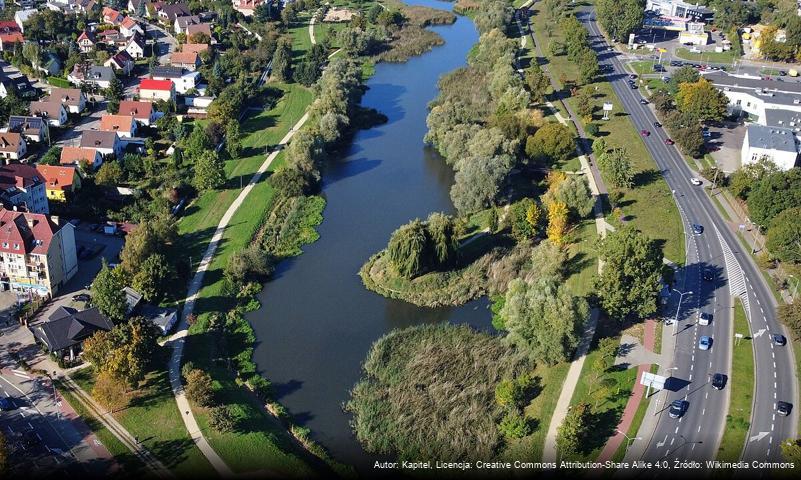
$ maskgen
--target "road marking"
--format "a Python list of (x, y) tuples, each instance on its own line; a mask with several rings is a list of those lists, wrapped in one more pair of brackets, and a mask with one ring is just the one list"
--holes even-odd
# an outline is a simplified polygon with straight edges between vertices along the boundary
[(701, 427), (699, 424), (697, 431), (698, 432), (700, 432), (701, 428)]
[(775, 369), (773, 372), (774, 376), (774, 378), (777, 378), (777, 373)]
[[(677, 434), (679, 427), (677, 426), (674, 432), (674, 434)], [(671, 441), (671, 446), (673, 442), (674, 441)], [(675, 440), (675, 437), (674, 438)]]
[(776, 417), (775, 412), (772, 416), (772, 421), (775, 421), (775, 415)]
[(15, 376), (27, 379), (29, 379), (31, 378), (27, 375), (14, 372), (14, 374)]
[(42, 438), (37, 431), (36, 434), (37, 437), (41, 442)]
[(705, 415), (705, 408), (703, 408), (702, 411), (702, 415)]
[(692, 376), (694, 375), (690, 374), (689, 377), (689, 381), (692, 381)]
[(774, 431), (775, 423), (772, 423), (771, 426), (771, 431)]
[(674, 444), (675, 438), (674, 436), (673, 438), (671, 438), (670, 446), (672, 446)]
[(767, 452), (766, 456), (770, 456), (770, 450), (772, 449), (768, 448), (767, 451)]
[(773, 368), (775, 369), (776, 367), (776, 363), (774, 359), (773, 364)]
[(33, 430), (34, 428), (30, 422), (27, 422), (28, 426)]
[(777, 388), (777, 382), (774, 381), (774, 388)]
[(769, 444), (772, 444), (773, 437), (771, 437), (773, 436), (769, 437)]
[(775, 391), (774, 392), (774, 401), (777, 397), (777, 395)]
[(12, 371), (15, 375), (26, 378), (30, 379), (30, 378), (26, 373), (25, 371), (20, 370), (12, 369)]

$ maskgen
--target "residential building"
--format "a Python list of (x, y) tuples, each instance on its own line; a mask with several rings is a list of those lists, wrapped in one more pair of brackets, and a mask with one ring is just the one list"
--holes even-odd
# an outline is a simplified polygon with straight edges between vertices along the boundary
[(119, 116), (129, 116), (141, 124), (147, 126), (154, 124), (157, 118), (156, 112), (151, 102), (139, 101), (133, 101), (125, 100), (120, 102), (118, 113)]
[(27, 152), (27, 144), (21, 134), (13, 132), (4, 132), (0, 134), (0, 157), (4, 159), (7, 163), (12, 160), (20, 160)]
[(192, 41), (198, 41), (198, 35), (204, 35), (211, 39), (212, 37), (211, 24), (207, 23), (202, 23), (198, 24), (191, 24), (187, 26), (186, 31), (186, 36), (187, 40)]
[(49, 201), (62, 202), (66, 202), (73, 193), (80, 189), (81, 185), (80, 175), (78, 173), (78, 168), (74, 166), (65, 166), (37, 165), (36, 169), (44, 180), (45, 184), (46, 195)]
[(28, 141), (40, 143), (49, 143), (50, 139), (49, 132), (49, 126), (47, 121), (37, 116), (23, 116), (11, 115), (9, 121), (7, 131), (19, 133)]
[(0, 33), (0, 51), (13, 51), (16, 44), (22, 44), (24, 40), (22, 33), (18, 32), (12, 32), (10, 33)]
[(106, 66), (93, 65), (85, 72), (79, 63), (74, 68), (71, 74), (67, 76), (68, 81), (76, 85), (80, 86), (84, 84), (93, 85), (101, 89), (105, 89), (109, 87), (112, 79), (116, 77), (115, 76), (113, 68)]
[(202, 64), (199, 55), (194, 52), (185, 52), (181, 51), (179, 52), (175, 52), (170, 55), (169, 62), (172, 67), (185, 69), (194, 72)]
[(136, 135), (137, 124), (134, 118), (128, 115), (105, 115), (101, 117), (99, 130), (109, 132), (116, 132), (120, 138), (130, 138)]
[(174, 101), (176, 92), (175, 84), (170, 80), (144, 79), (140, 81), (139, 92), (139, 96), (141, 100), (152, 101), (160, 100), (169, 101)]
[(787, 128), (771, 127), (755, 124), (749, 124), (746, 129), (746, 133), (741, 153), (742, 166), (758, 162), (763, 159), (770, 160), (782, 170), (789, 170), (795, 166), (799, 155), (799, 142), (793, 130)]
[(130, 17), (125, 17), (120, 24), (120, 31), (124, 36), (129, 37), (135, 34), (144, 35), (145, 33), (141, 26), (134, 19)]
[(9, 21), (0, 21), (0, 33), (6, 33), (21, 32), (20, 27), (15, 21)]
[(248, 17), (253, 15), (256, 8), (262, 4), (265, 0), (232, 0), (233, 8), (241, 13), (245, 16)]
[(186, 53), (197, 53), (199, 56), (203, 52), (209, 51), (209, 45), (204, 43), (198, 43), (200, 44), (192, 43), (187, 43), (181, 46), (181, 52)]
[(183, 3), (177, 3), (173, 4), (163, 4), (157, 12), (158, 17), (162, 22), (172, 25), (177, 17), (191, 15), (191, 11), (187, 5)]
[(752, 121), (765, 125), (766, 112), (770, 110), (784, 110), (801, 112), (801, 83), (785, 81), (769, 80), (751, 75), (739, 75), (721, 72), (702, 75), (725, 94), (729, 101), (728, 112), (733, 115), (748, 114)]
[(166, 66), (156, 66), (151, 71), (152, 78), (155, 80), (170, 80), (174, 83), (176, 92), (180, 94), (184, 94), (193, 89), (197, 88), (198, 81), (200, 76), (199, 72), (186, 70), (180, 67)]
[(27, 164), (11, 163), (0, 167), (0, 199), (5, 207), (18, 209), (34, 213), (49, 214), (49, 209), (44, 182), (37, 169)]
[(30, 98), (38, 96), (38, 91), (31, 83), (26, 75), (19, 73), (6, 74), (0, 70), (0, 98), (4, 98), (12, 91), (18, 96), (24, 98)]
[(60, 159), (60, 165), (71, 165), (79, 167), (83, 164), (89, 164), (92, 170), (97, 170), (102, 165), (103, 161), (101, 153), (96, 148), (66, 146), (62, 148)]
[(19, 27), (21, 33), (24, 33), (24, 23), (28, 21), (32, 15), (38, 12), (38, 10), (31, 8), (29, 9), (25, 9), (16, 11), (14, 17), (15, 22)]
[(146, 5), (148, 2), (148, 0), (128, 0), (127, 6), (127, 10), (129, 14), (133, 14), (139, 16), (146, 16)]
[(116, 132), (110, 131), (99, 131), (87, 130), (82, 132), (81, 137), (80, 146), (86, 148), (92, 148), (98, 151), (104, 157), (114, 156), (117, 158), (121, 158), (124, 146), (120, 140), (119, 136)]
[(114, 25), (118, 25), (122, 22), (124, 18), (122, 14), (118, 11), (110, 7), (105, 6), (107, 7), (103, 7), (101, 15), (101, 20), (105, 23)]
[(113, 68), (125, 76), (129, 76), (133, 70), (135, 65), (135, 61), (125, 50), (121, 50), (109, 58), (104, 64), (104, 66)]
[(35, 101), (30, 103), (29, 110), (31, 115), (45, 119), (51, 126), (60, 127), (66, 124), (68, 120), (68, 115), (64, 105), (56, 100), (49, 100), (45, 101)]
[(176, 17), (173, 26), (174, 32), (177, 34), (187, 34), (187, 26), (194, 25), (202, 23), (199, 16), (195, 15), (187, 15), (183, 16)]
[(63, 104), (68, 113), (80, 114), (86, 107), (86, 96), (80, 89), (74, 88), (61, 88), (53, 87), (51, 90), (50, 95), (43, 100), (46, 101), (55, 100)]
[(145, 44), (144, 40), (142, 36), (135, 33), (134, 35), (129, 38), (123, 49), (134, 59), (145, 58)]
[(101, 331), (110, 331), (114, 326), (113, 322), (100, 312), (98, 308), (94, 307), (86, 310), (80, 311), (70, 307), (60, 306), (50, 315), (47, 321), (35, 325), (32, 330), (35, 339), (46, 348), (48, 352), (62, 359), (67, 358), (71, 361), (75, 360), (82, 350), (83, 342), (88, 338)]
[(131, 287), (124, 287), (123, 290), (126, 300), (126, 315), (131, 316), (138, 316), (143, 318), (157, 327), (162, 335), (167, 335), (177, 321), (178, 318), (176, 309), (159, 307), (144, 302), (142, 295)]
[(40, 64), (36, 66), (37, 70), (44, 73), (49, 76), (60, 76), (63, 69), (63, 65), (58, 55), (51, 51), (47, 51), (42, 54), (42, 60)]
[(202, 117), (207, 113), (208, 108), (216, 97), (206, 96), (184, 96), (184, 104), (187, 108), (187, 113), (193, 116)]
[(77, 39), (78, 48), (81, 53), (91, 53), (95, 48), (97, 42), (93, 33), (84, 30)]

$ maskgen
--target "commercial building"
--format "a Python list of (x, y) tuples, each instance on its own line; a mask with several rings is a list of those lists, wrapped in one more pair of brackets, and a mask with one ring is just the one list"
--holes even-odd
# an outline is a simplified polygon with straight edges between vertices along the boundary
[(743, 166), (765, 160), (769, 160), (785, 171), (795, 167), (799, 153), (799, 142), (794, 131), (787, 128), (771, 127), (755, 124), (748, 124), (741, 154), (741, 160)]
[(35, 168), (26, 164), (13, 163), (0, 167), (0, 200), (5, 208), (15, 208), (35, 213), (49, 214), (49, 207), (44, 180)]

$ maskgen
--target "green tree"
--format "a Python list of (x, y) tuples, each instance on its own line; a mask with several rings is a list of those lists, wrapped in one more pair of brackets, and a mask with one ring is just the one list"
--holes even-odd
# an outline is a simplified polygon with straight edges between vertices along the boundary
[(458, 251), (458, 242), (455, 234), (454, 221), (452, 217), (438, 212), (431, 213), (426, 222), (426, 230), (432, 246), (433, 259), (438, 267), (449, 265), (454, 261)]
[(499, 430), (506, 438), (515, 439), (522, 438), (531, 434), (531, 427), (527, 419), (517, 410), (511, 410), (506, 413), (499, 424)]
[(591, 426), (590, 418), (591, 418), (590, 406), (585, 403), (580, 403), (570, 407), (562, 423), (557, 430), (556, 444), (563, 457), (569, 457), (576, 454), (586, 438), (588, 430)]
[(536, 61), (533, 61), (526, 71), (525, 76), (525, 80), (533, 101), (539, 102), (543, 102), (550, 87), (550, 82), (548, 77)]
[(743, 200), (747, 199), (751, 190), (761, 179), (773, 174), (779, 172), (778, 166), (769, 159), (763, 158), (757, 162), (745, 165), (730, 176), (728, 180), (728, 187), (732, 194)]
[(158, 254), (153, 254), (146, 259), (133, 277), (132, 282), (132, 287), (143, 296), (146, 301), (154, 303), (158, 303), (171, 288), (175, 280), (176, 276), (174, 269), (165, 256)]
[(794, 303), (788, 304), (781, 303), (777, 309), (777, 316), (782, 323), (788, 327), (788, 328), (796, 338), (801, 337), (801, 301), (795, 300)]
[(519, 240), (532, 238), (536, 236), (538, 232), (538, 226), (541, 215), (541, 210), (533, 199), (529, 198), (525, 198), (513, 204), (510, 208), (509, 214), (511, 218), (512, 235)]
[(193, 184), (199, 191), (216, 189), (224, 185), (226, 180), (224, 168), (224, 163), (215, 152), (210, 150), (204, 152), (195, 159)]
[[(105, 96), (109, 103), (115, 103), (118, 110), (119, 103), (122, 99), (124, 95), (124, 87), (121, 81), (115, 76), (113, 76), (109, 83), (109, 87), (104, 91)], [(110, 113), (116, 113), (116, 109)]]
[(209, 413), (209, 424), (217, 433), (225, 433), (232, 432), (236, 426), (236, 421), (230, 408), (226, 405), (220, 405), (212, 408)]
[(718, 120), (722, 120), (726, 113), (728, 102), (726, 95), (705, 79), (701, 79), (694, 83), (684, 83), (679, 85), (679, 90), (676, 96), (676, 103), (679, 110), (690, 115), (699, 122), (703, 121)]
[(582, 176), (574, 175), (570, 175), (564, 181), (560, 182), (554, 191), (549, 190), (546, 196), (545, 204), (551, 201), (556, 201), (563, 202), (569, 210), (572, 218), (584, 218), (591, 212), (595, 204), (595, 200), (592, 196), (586, 182)]
[(476, 156), (461, 161), (455, 176), (455, 182), (451, 190), (450, 195), (453, 202), (460, 214), (467, 214), (479, 211), (490, 206), (495, 205), (502, 186), (510, 171), (513, 163), (511, 156), (503, 154), (491, 157)]
[(801, 461), (801, 439), (788, 439), (781, 443), (781, 447), (782, 455), (785, 460), (789, 462), (794, 462), (797, 466)]
[(700, 75), (697, 69), (691, 66), (687, 65), (681, 67), (674, 71), (669, 82), (669, 87), (672, 93), (674, 94), (678, 92), (681, 84), (688, 83), (694, 84), (700, 80)]
[(62, 148), (57, 146), (51, 146), (47, 151), (42, 157), (39, 163), (45, 165), (60, 165), (60, 159)]
[(273, 55), (272, 74), (278, 81), (289, 81), (292, 77), (292, 54), (291, 41), (283, 38), (278, 44)]
[(776, 172), (761, 178), (751, 190), (747, 201), (751, 217), (757, 224), (768, 225), (778, 214), (787, 209), (801, 205), (801, 169), (794, 168), (784, 172)]
[(596, 107), (593, 102), (593, 92), (587, 87), (580, 89), (578, 94), (575, 98), (577, 106), (577, 113), (582, 117), (590, 117), (594, 112)]
[(193, 369), (186, 374), (185, 379), (186, 381), (185, 390), (187, 398), (201, 407), (207, 407), (212, 405), (214, 401), (214, 390), (212, 378), (209, 374), (199, 369)]
[(596, 281), (596, 295), (602, 308), (613, 318), (622, 321), (631, 314), (644, 317), (655, 312), (657, 308), (657, 294), (660, 286), (662, 266), (662, 253), (658, 244), (631, 226), (624, 227), (608, 234), (599, 244), (599, 256), (604, 265)]
[(124, 286), (119, 280), (117, 276), (103, 258), (101, 269), (90, 287), (93, 304), (105, 315), (112, 320), (116, 322), (122, 321), (125, 317), (127, 309), (127, 305), (125, 295), (122, 290)]
[(529, 283), (518, 278), (510, 282), (506, 295), (504, 305), (500, 313), (506, 330), (510, 333), (503, 340), (531, 356), (532, 360), (552, 365), (568, 359), (577, 345), (579, 338), (579, 330), (589, 316), (589, 306), (583, 298), (573, 296), (565, 284), (557, 284), (553, 278), (541, 278)]
[(771, 222), (767, 233), (766, 246), (772, 257), (784, 262), (801, 263), (801, 220), (801, 207), (793, 207), (785, 210), (778, 214)]
[(601, 169), (608, 177), (612, 185), (618, 188), (632, 188), (634, 176), (633, 166), (626, 150), (622, 148), (615, 148), (601, 155), (598, 159), (598, 164)]
[(578, 81), (583, 84), (588, 84), (593, 82), (596, 77), (600, 72), (600, 69), (596, 54), (592, 49), (585, 47), (580, 52), (577, 58), (577, 61), (579, 69), (579, 76)]
[(532, 160), (547, 159), (553, 162), (565, 161), (575, 153), (575, 147), (574, 136), (571, 130), (566, 126), (556, 122), (548, 122), (540, 128), (531, 136), (527, 139), (525, 149), (526, 153)]
[(226, 152), (230, 158), (237, 158), (240, 154), (242, 150), (239, 122), (232, 119), (226, 123), (225, 131), (226, 139)]
[(392, 235), (387, 248), (388, 259), (398, 274), (406, 278), (412, 278), (424, 272), (430, 264), (430, 258), (429, 241), (425, 227), (420, 220), (416, 219), (409, 223), (398, 228)]
[(615, 40), (622, 43), (627, 42), (629, 34), (635, 32), (642, 26), (644, 18), (644, 11), (643, 6), (639, 0), (599, 0), (596, 4), (597, 19), (606, 32)]
[(115, 186), (120, 184), (123, 179), (123, 171), (118, 161), (109, 161), (103, 163), (95, 176), (95, 181), (98, 185), (109, 186)]

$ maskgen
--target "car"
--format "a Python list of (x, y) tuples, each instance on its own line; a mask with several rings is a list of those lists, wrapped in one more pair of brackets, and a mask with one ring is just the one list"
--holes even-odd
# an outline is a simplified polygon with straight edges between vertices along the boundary
[(781, 346), (785, 346), (786, 344), (786, 338), (784, 335), (780, 334), (772, 334), (772, 340), (775, 345)]
[(705, 138), (710, 138), (712, 133), (707, 130), (703, 130), (705, 131), (702, 131), (702, 136)]
[(630, 74), (629, 77), (629, 79), (633, 80), (638, 78), (639, 77), (635, 74)]
[(81, 293), (73, 296), (72, 299), (74, 301), (88, 302), (91, 300), (91, 296), (89, 294), (85, 293)]
[(674, 145), (675, 143), (672, 139), (668, 138), (663, 142), (667, 145)]
[(683, 400), (674, 400), (670, 405), (668, 413), (670, 417), (675, 419), (681, 417), (685, 412), (688, 404), (689, 403)]
[(659, 128), (663, 127), (662, 126), (662, 124), (660, 122), (656, 121), (653, 123), (654, 127)]
[(662, 76), (662, 78), (661, 78), (663, 82), (670, 82), (671, 78), (670, 76)]
[(704, 270), (702, 276), (704, 281), (708, 281), (710, 282), (714, 280), (714, 275), (713, 271), (709, 268), (705, 269)]
[(690, 179), (690, 183), (696, 186), (699, 186), (703, 184), (703, 182), (699, 179), (694, 177)]
[(630, 86), (631, 89), (638, 89), (638, 87), (635, 83), (631, 83)]
[(704, 312), (699, 312), (698, 319), (698, 324), (702, 326), (706, 326), (710, 324), (712, 320), (712, 315), (708, 313)]
[(0, 397), (0, 411), (9, 411), (14, 410), (15, 406), (11, 399), (7, 397), (1, 396)]
[(716, 145), (709, 145), (711, 146), (707, 146), (706, 149), (711, 152), (715, 152), (720, 150), (720, 147)]
[(647, 105), (649, 103), (648, 100), (644, 99), (640, 99), (640, 103), (643, 105)]
[(727, 379), (726, 375), (720, 373), (716, 373), (712, 375), (712, 379), (711, 383), (713, 388), (717, 390), (722, 390), (725, 386)]
[(642, 136), (646, 137), (650, 136), (651, 132), (648, 130), (644, 129), (640, 132)]
[(700, 235), (703, 233), (704, 229), (702, 225), (697, 224), (693, 224), (692, 227), (693, 234)]
[(792, 404), (788, 402), (782, 401), (778, 401), (776, 407), (776, 412), (780, 414), (780, 415), (787, 416), (789, 415), (792, 409)]
[(698, 346), (700, 350), (708, 350), (711, 348), (712, 342), (712, 338), (709, 336), (704, 335), (700, 337), (698, 344)]
[(782, 76), (786, 76), (787, 74), (787, 72), (782, 70), (780, 72), (779, 70), (779, 75)]
[(665, 71), (664, 67), (660, 64), (657, 64), (653, 65), (653, 71), (658, 72), (663, 72)]

